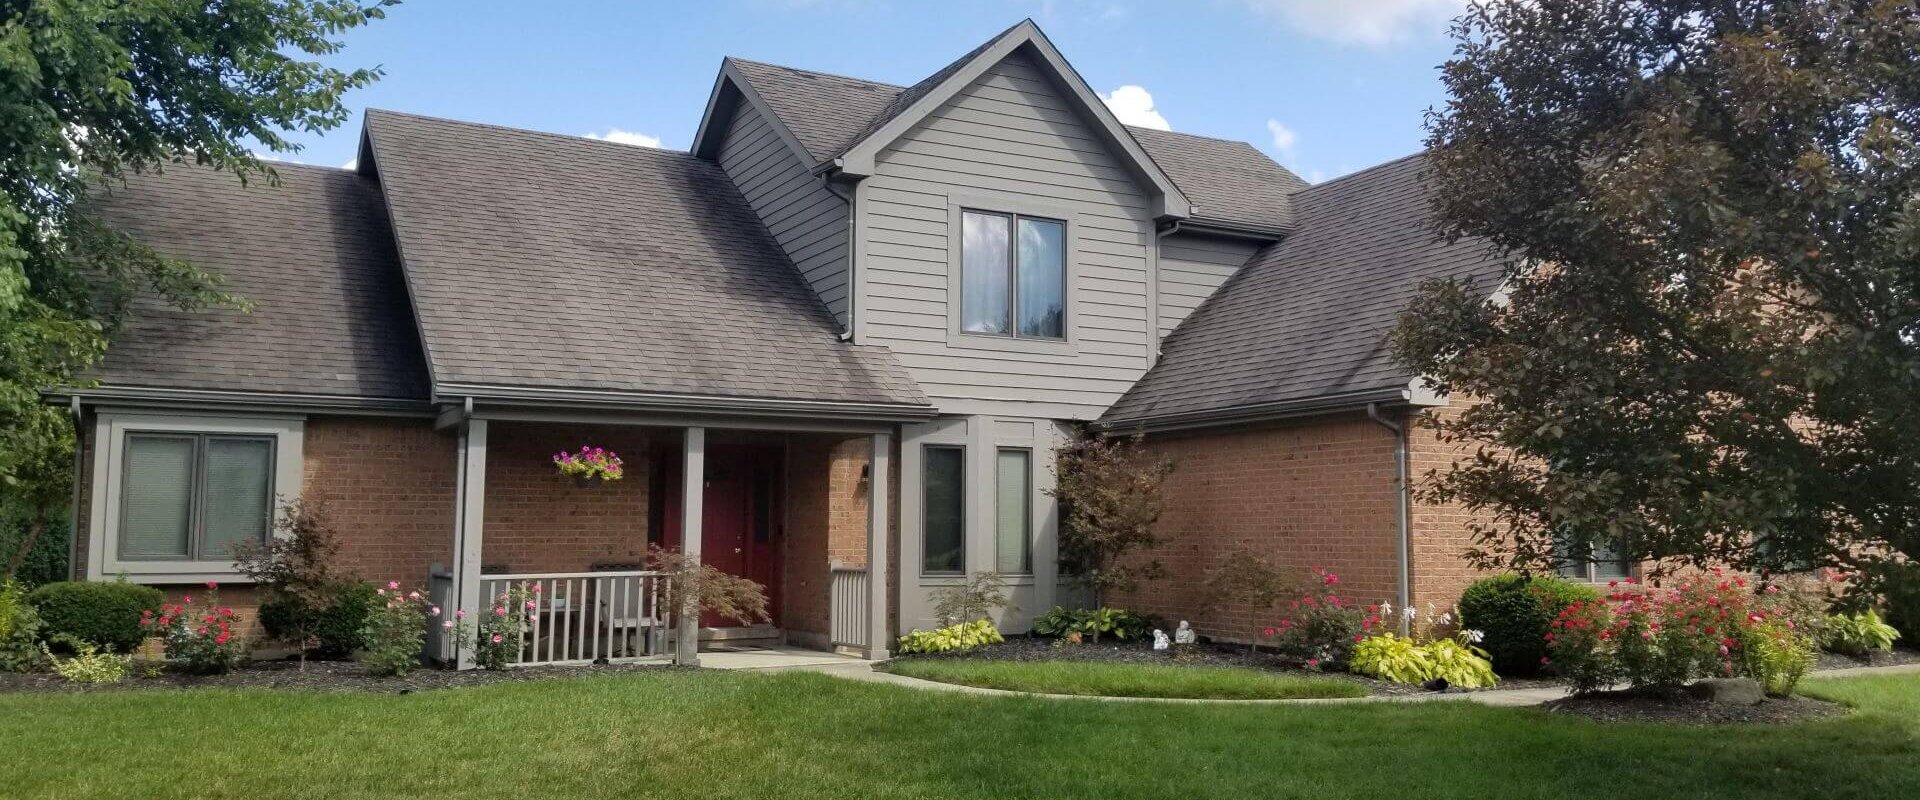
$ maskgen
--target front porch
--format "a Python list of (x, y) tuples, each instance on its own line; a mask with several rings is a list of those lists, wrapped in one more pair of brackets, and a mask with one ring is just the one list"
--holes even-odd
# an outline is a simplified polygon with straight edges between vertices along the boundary
[[(458, 433), (453, 563), (436, 567), (430, 581), (436, 602), (474, 621), (491, 612), (501, 595), (521, 590), (538, 599), (536, 608), (527, 612), (514, 665), (578, 664), (647, 661), (701, 665), (703, 652), (724, 653), (722, 660), (774, 648), (885, 658), (888, 626), (887, 580), (869, 576), (869, 565), (886, 563), (892, 429), (882, 424), (791, 422), (668, 424), (648, 419), (517, 412), (442, 418)], [(649, 547), (677, 550), (697, 562), (753, 581), (766, 590), (770, 620), (747, 625), (706, 614), (675, 615), (669, 608), (672, 576), (647, 569)], [(558, 474), (552, 455), (587, 444), (619, 453), (626, 474), (618, 481), (584, 482)], [(470, 669), (474, 654), (437, 641), (429, 654)]]

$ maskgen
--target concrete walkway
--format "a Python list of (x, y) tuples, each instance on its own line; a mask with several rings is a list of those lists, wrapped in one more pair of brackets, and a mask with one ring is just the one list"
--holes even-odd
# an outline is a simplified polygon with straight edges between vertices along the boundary
[[(887, 684), (925, 690), (977, 695), (1105, 702), (1248, 705), (1311, 705), (1412, 702), (1469, 702), (1498, 707), (1532, 707), (1565, 697), (1570, 693), (1564, 688), (1496, 689), (1468, 692), (1373, 695), (1356, 698), (1286, 699), (1255, 700), (1115, 697), (1050, 694), (993, 689), (930, 681), (874, 670), (875, 663), (850, 657), (816, 654), (838, 660), (831, 663), (813, 663), (770, 666), (764, 669), (816, 672), (850, 680)], [(1815, 672), (1808, 677), (1846, 677), (1920, 672), (1920, 663), (1890, 666), (1847, 668)], [(709, 656), (703, 653), (703, 665)]]
[(701, 651), (700, 665), (706, 668), (726, 670), (755, 670), (766, 671), (800, 669), (814, 669), (823, 670), (856, 666), (870, 671), (872, 662), (857, 657), (795, 647), (779, 646), (775, 647), (718, 647)]

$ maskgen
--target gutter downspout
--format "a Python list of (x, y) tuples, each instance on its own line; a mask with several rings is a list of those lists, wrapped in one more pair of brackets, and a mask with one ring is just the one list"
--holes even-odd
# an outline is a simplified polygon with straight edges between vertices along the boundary
[[(847, 241), (847, 322), (839, 338), (847, 342), (853, 341), (855, 328), (857, 272), (858, 267), (857, 248), (857, 210), (853, 193), (845, 191), (834, 183), (834, 172), (831, 170), (821, 175), (823, 185), (830, 193), (843, 200), (847, 205), (848, 210)], [(834, 166), (838, 166), (837, 159)]]
[[(1380, 415), (1378, 402), (1371, 402), (1366, 406), (1369, 419), (1392, 432), (1396, 436), (1395, 459), (1395, 483), (1397, 499), (1398, 553), (1398, 605), (1403, 609), (1409, 608), (1411, 603), (1410, 584), (1411, 539), (1410, 528), (1410, 505), (1408, 479), (1408, 435), (1404, 424), (1397, 424)], [(1407, 618), (1402, 614), (1399, 625), (1401, 636), (1408, 635), (1410, 627)]]
[(79, 534), (79, 519), (81, 508), (81, 491), (84, 474), (83, 456), (84, 446), (84, 435), (83, 426), (84, 414), (79, 396), (75, 395), (70, 397), (70, 410), (73, 420), (75, 438), (74, 467), (71, 510), (70, 514), (68, 579), (74, 579), (77, 559), (77, 542)]

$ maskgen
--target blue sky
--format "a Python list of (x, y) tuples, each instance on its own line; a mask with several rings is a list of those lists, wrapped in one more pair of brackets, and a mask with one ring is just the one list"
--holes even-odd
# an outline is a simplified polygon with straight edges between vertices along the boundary
[(1436, 68), (1450, 53), (1445, 26), (1464, 0), (1186, 0), (1178, 3), (1119, 0), (992, 0), (888, 3), (877, 0), (716, 0), (695, 4), (578, 0), (541, 4), (487, 0), (409, 0), (380, 21), (346, 35), (347, 50), (330, 60), (341, 66), (382, 66), (386, 77), (347, 98), (356, 120), (330, 134), (295, 137), (306, 149), (285, 159), (340, 166), (355, 155), (360, 110), (373, 107), (579, 135), (593, 134), (681, 149), (689, 145), (722, 57), (728, 55), (900, 84), (911, 84), (1022, 18), (1034, 18), (1086, 80), (1131, 124), (1166, 124), (1174, 130), (1251, 142), (1310, 180), (1324, 180), (1419, 149), (1423, 111), (1444, 102)]

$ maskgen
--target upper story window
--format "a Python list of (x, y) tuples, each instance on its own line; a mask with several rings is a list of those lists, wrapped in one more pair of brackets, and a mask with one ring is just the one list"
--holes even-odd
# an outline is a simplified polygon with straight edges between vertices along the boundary
[(1066, 255), (1066, 224), (1059, 220), (1002, 213), (967, 210), (962, 213), (961, 332), (972, 334), (1048, 339), (1065, 339)]

